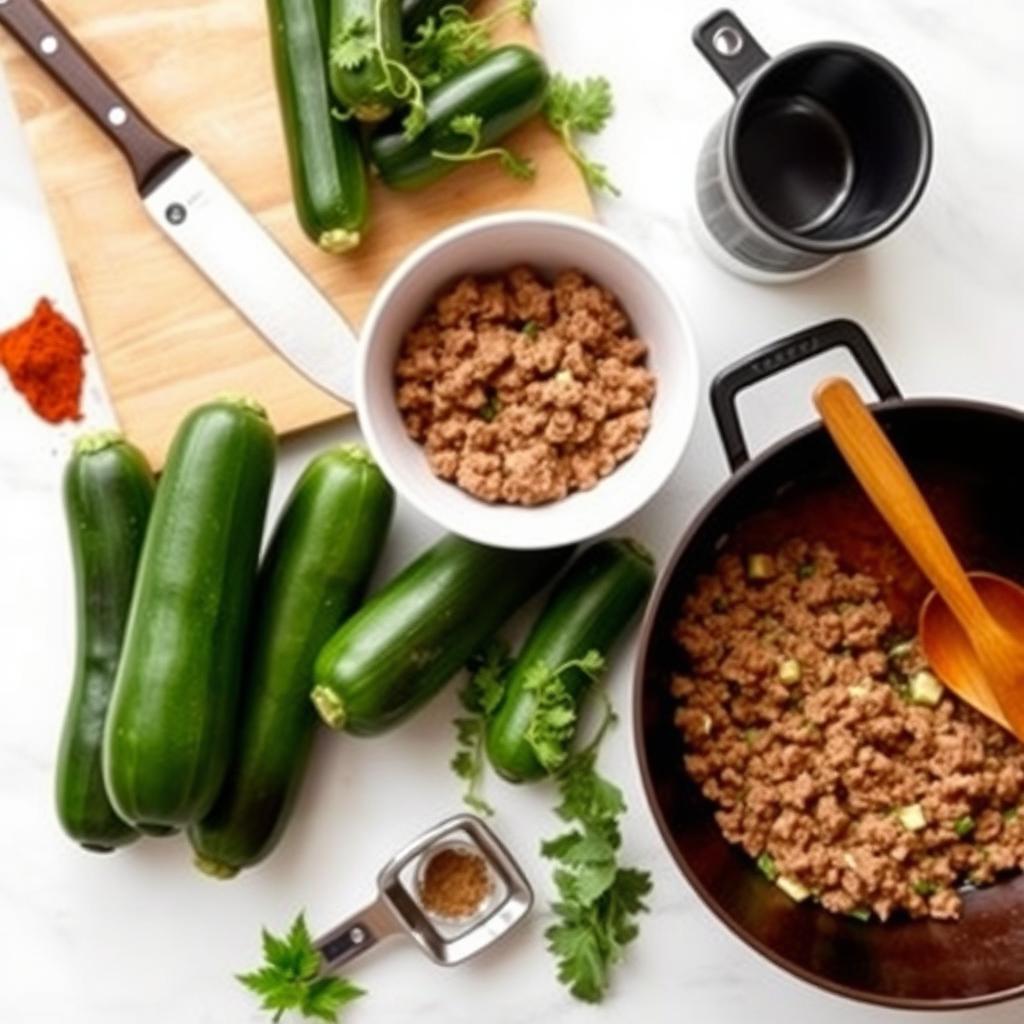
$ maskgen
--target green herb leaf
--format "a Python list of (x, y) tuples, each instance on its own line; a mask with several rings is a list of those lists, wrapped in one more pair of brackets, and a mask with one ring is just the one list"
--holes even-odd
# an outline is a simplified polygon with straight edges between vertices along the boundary
[(261, 1008), (273, 1013), (275, 1022), (288, 1010), (295, 1010), (306, 1018), (334, 1022), (345, 1005), (366, 993), (344, 978), (320, 975), (322, 963), (320, 955), (314, 946), (303, 915), (299, 913), (286, 937), (277, 937), (263, 929), (263, 944), (265, 965), (255, 971), (237, 976), (238, 980), (261, 999)]
[(963, 838), (967, 836), (974, 831), (976, 824), (973, 818), (969, 815), (964, 815), (956, 820), (953, 824), (953, 829), (957, 836)]
[(493, 158), (497, 159), (504, 170), (519, 180), (531, 180), (535, 174), (535, 167), (530, 159), (521, 157), (504, 147), (483, 147), (482, 133), (484, 124), (478, 114), (463, 114), (453, 118), (449, 124), (449, 129), (454, 135), (463, 136), (468, 140), (466, 146), (462, 151), (433, 150), (432, 154), (435, 158), (452, 162), (472, 162)]
[(535, 177), (536, 171), (535, 165), (530, 158), (522, 157), (509, 149), (502, 149), (498, 159), (503, 170), (516, 180), (529, 181)]
[(765, 851), (756, 859), (756, 865), (761, 872), (769, 881), (773, 882), (778, 878), (779, 872), (776, 864), (771, 854)]
[(356, 70), (372, 59), (376, 49), (374, 27), (365, 17), (359, 16), (345, 22), (333, 36), (330, 48), (330, 62), (342, 70)]
[(571, 81), (561, 74), (555, 74), (551, 80), (544, 112), (549, 125), (560, 137), (566, 150), (581, 172), (588, 185), (597, 191), (604, 191), (616, 196), (621, 193), (611, 180), (605, 166), (589, 159), (580, 148), (576, 140), (578, 134), (600, 134), (615, 111), (611, 85), (605, 77), (592, 77), (577, 81)]
[(534, 708), (526, 730), (526, 739), (539, 762), (549, 774), (556, 772), (568, 759), (577, 720), (576, 699), (565, 683), (564, 675), (572, 670), (579, 670), (592, 680), (597, 679), (606, 662), (598, 650), (591, 650), (582, 658), (569, 661), (553, 669), (543, 662), (537, 662), (526, 669), (524, 675), (524, 689), (534, 694)]
[(535, 340), (539, 335), (541, 329), (539, 324), (533, 320), (529, 320), (524, 323), (520, 332), (531, 340)]
[(329, 60), (335, 66), (344, 70), (357, 70), (370, 63), (382, 74), (385, 91), (394, 101), (409, 106), (402, 124), (406, 135), (410, 140), (420, 133), (426, 125), (426, 111), (424, 101), (424, 88), (419, 79), (404, 62), (387, 55), (383, 43), (383, 21), (382, 12), (383, 0), (375, 0), (373, 23), (361, 16), (350, 19), (335, 33), (331, 41)]
[(450, 763), (453, 772), (466, 783), (463, 801), (479, 814), (493, 815), (493, 808), (479, 795), (486, 766), (484, 746), (487, 722), (500, 703), (504, 693), (505, 681), (511, 662), (507, 646), (499, 641), (494, 641), (485, 652), (470, 663), (471, 675), (459, 695), (460, 702), (467, 715), (455, 719), (457, 750)]
[[(621, 836), (619, 821), (627, 808), (621, 790), (596, 771), (596, 759), (601, 741), (614, 718), (610, 708), (592, 743), (569, 758), (558, 778), (561, 801), (555, 812), (575, 827), (541, 844), (541, 855), (555, 863), (553, 880), (560, 899), (551, 906), (558, 920), (545, 931), (548, 949), (557, 961), (557, 976), (576, 998), (588, 1002), (600, 1002), (607, 991), (612, 967), (623, 958), (625, 947), (638, 936), (637, 917), (647, 910), (645, 899), (652, 889), (648, 872), (618, 865)], [(599, 672), (599, 661), (589, 657), (580, 661)], [(551, 672), (543, 684), (537, 670), (538, 685), (550, 686)]]
[(427, 90), (435, 88), (478, 62), (494, 48), (491, 30), (503, 19), (513, 15), (529, 22), (536, 6), (535, 0), (512, 0), (486, 18), (473, 18), (464, 6), (453, 4), (443, 7), (438, 14), (429, 18), (417, 28), (415, 38), (405, 46), (405, 64)]
[(302, 1002), (298, 1009), (302, 1015), (308, 1018), (332, 1022), (337, 1021), (344, 1006), (363, 995), (364, 991), (345, 979), (325, 976), (314, 981), (306, 987)]

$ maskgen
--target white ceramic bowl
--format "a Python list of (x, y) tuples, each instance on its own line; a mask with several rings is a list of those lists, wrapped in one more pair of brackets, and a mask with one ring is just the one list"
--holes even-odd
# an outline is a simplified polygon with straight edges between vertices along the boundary
[[(363, 328), (356, 374), (357, 401), (363, 430), (376, 459), (399, 493), (427, 516), (451, 532), (488, 545), (515, 549), (539, 549), (578, 542), (611, 529), (643, 506), (657, 493), (678, 463), (692, 434), (698, 399), (699, 375), (696, 347), (684, 313), (669, 289), (630, 245), (608, 231), (584, 219), (544, 212), (515, 212), (474, 218), (439, 234), (415, 250), (388, 278), (372, 305)], [(649, 365), (658, 380), (651, 427), (638, 452), (590, 490), (577, 492), (560, 501), (533, 507), (488, 504), (432, 474), (423, 447), (408, 436), (395, 401), (394, 366), (403, 337), (443, 288), (464, 274), (503, 271), (517, 264), (528, 264), (547, 274), (574, 267), (617, 295), (638, 336), (649, 345)]]

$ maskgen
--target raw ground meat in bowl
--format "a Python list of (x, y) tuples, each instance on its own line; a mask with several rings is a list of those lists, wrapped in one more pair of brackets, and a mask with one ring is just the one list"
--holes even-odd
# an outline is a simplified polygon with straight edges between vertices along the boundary
[(647, 366), (647, 344), (635, 336), (616, 296), (575, 270), (563, 269), (549, 282), (529, 267), (519, 266), (497, 275), (466, 275), (443, 291), (406, 335), (395, 368), (396, 400), (410, 437), (423, 445), (432, 472), (483, 501), (533, 506), (564, 499), (571, 493), (593, 488), (638, 450), (649, 430), (657, 381)]
[[(356, 378), (357, 404), (368, 445), (402, 497), (441, 527), (481, 543), (508, 548), (543, 548), (577, 543), (616, 527), (655, 497), (676, 468), (693, 434), (700, 377), (696, 345), (677, 295), (685, 297), (685, 283), (669, 286), (640, 252), (605, 228), (579, 218), (537, 210), (478, 217), (449, 229), (420, 247), (393, 272), (375, 299), (365, 321)], [(426, 422), (423, 368), (405, 363), (400, 410), (395, 377), (408, 335), (442, 295), (451, 294), (443, 315), (459, 319), (466, 295), (453, 292), (468, 276), (483, 282), (521, 267), (532, 267), (544, 285), (522, 278), (502, 300), (513, 307), (512, 337), (486, 326), (487, 344), (478, 357), (504, 359), (507, 344), (524, 364), (505, 362), (498, 373), (510, 375), (499, 383), (488, 379), (479, 392), (458, 374), (476, 372), (472, 357), (466, 370), (451, 364), (441, 385), (465, 406), (453, 422)], [(566, 269), (576, 269), (591, 285), (573, 277), (563, 278), (561, 303), (571, 319), (573, 302), (585, 306), (576, 326), (606, 348), (602, 391), (609, 395), (604, 409), (598, 401), (583, 411), (576, 376), (593, 372), (603, 357), (571, 348), (574, 339), (544, 337), (544, 313), (557, 320), (558, 304), (549, 285)], [(511, 424), (492, 400), (509, 401), (508, 411), (528, 436), (543, 415), (544, 441), (514, 453), (514, 473), (495, 472), (494, 454), (484, 448)], [(516, 401), (516, 373), (532, 359), (553, 359), (562, 363), (526, 384), (541, 393), (538, 409)], [(475, 449), (464, 463), (443, 433), (472, 432)], [(482, 321), (494, 291), (469, 301)], [(410, 436), (410, 429), (431, 433), (433, 468), (424, 444)], [(438, 355), (428, 334), (418, 358), (433, 362)], [(457, 476), (482, 494), (478, 497), (435, 471)], [(603, 435), (594, 450), (586, 450), (588, 426)], [(583, 449), (557, 451), (554, 446), (577, 444)], [(614, 296), (620, 310), (614, 312), (607, 296)], [(600, 338), (589, 334), (596, 320)], [(457, 348), (457, 336), (444, 339)]]

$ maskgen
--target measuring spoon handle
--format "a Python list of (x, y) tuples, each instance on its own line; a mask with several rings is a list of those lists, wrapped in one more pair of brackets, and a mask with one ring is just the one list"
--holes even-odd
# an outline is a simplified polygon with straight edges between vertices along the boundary
[(991, 619), (924, 498), (898, 454), (850, 382), (846, 378), (837, 377), (824, 380), (814, 392), (814, 401), (826, 427), (850, 468), (876, 508), (911, 555), (918, 566), (947, 603), (964, 628), (976, 635), (991, 629)]
[(399, 930), (399, 925), (394, 915), (382, 900), (378, 900), (348, 918), (315, 941), (315, 947), (322, 957), (324, 971), (334, 970), (364, 954), (383, 939)]

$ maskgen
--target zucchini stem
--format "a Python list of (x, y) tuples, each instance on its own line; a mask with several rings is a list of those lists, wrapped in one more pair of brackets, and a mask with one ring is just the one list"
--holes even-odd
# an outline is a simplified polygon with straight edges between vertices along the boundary
[(342, 730), (348, 717), (342, 699), (329, 687), (322, 685), (318, 685), (311, 691), (311, 699), (319, 715), (326, 725), (334, 730)]
[(95, 454), (123, 441), (124, 437), (119, 431), (108, 429), (85, 434), (76, 439), (72, 448), (76, 454)]
[(269, 416), (264, 406), (254, 398), (243, 394), (231, 392), (224, 392), (216, 396), (213, 402), (241, 408), (267, 421)]
[(341, 255), (359, 246), (361, 239), (361, 232), (339, 228), (321, 232), (318, 241), (318, 247), (323, 251), (332, 255)]
[(194, 859), (194, 865), (203, 873), (210, 877), (222, 880), (227, 880), (235, 877), (238, 873), (238, 868), (216, 860), (197, 854)]

